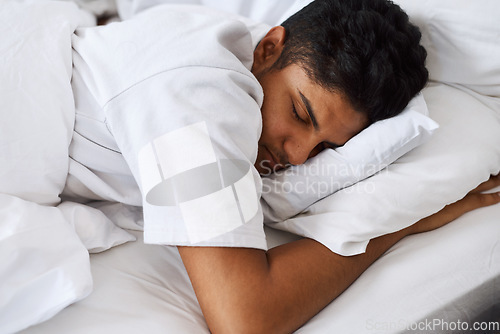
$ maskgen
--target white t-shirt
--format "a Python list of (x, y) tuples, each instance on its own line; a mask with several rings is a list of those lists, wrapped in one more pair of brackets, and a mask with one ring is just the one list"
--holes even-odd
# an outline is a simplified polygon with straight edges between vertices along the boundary
[(117, 201), (133, 205), (143, 205), (145, 242), (172, 245), (227, 246), (267, 249), (259, 200), (262, 186), (260, 177), (253, 165), (257, 155), (257, 145), (262, 127), (260, 109), (263, 98), (262, 88), (250, 71), (253, 60), (253, 49), (269, 27), (261, 25), (255, 25), (206, 8), (170, 5), (154, 7), (129, 20), (104, 26), (77, 30), (73, 39), (73, 86), (77, 112), (74, 136), (70, 149), (71, 161), (65, 196)]

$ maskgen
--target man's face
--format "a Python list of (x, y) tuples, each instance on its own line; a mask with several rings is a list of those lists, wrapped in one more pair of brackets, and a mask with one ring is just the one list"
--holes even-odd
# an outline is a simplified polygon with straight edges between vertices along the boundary
[(341, 94), (323, 89), (320, 85), (310, 80), (306, 73), (300, 66), (292, 64), (280, 70), (273, 69), (260, 71), (255, 67), (253, 71), (263, 88), (264, 94), (264, 101), (261, 109), (263, 121), (263, 129), (258, 145), (258, 154), (255, 166), (261, 175), (266, 175), (290, 165), (299, 165), (325, 148), (341, 146), (368, 125), (367, 117), (361, 113), (355, 111), (347, 100)]

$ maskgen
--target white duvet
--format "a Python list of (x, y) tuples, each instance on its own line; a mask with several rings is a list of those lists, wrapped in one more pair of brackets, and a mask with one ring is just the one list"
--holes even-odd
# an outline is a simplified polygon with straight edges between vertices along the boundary
[(0, 226), (0, 333), (11, 333), (48, 319), (70, 304), (85, 297), (91, 292), (92, 284), (88, 251), (101, 251), (115, 244), (136, 239), (132, 235), (116, 227), (101, 211), (75, 203), (66, 203), (61, 206), (56, 206), (65, 183), (68, 170), (68, 147), (72, 136), (74, 119), (74, 104), (70, 82), (72, 70), (71, 35), (77, 26), (94, 24), (94, 19), (71, 3), (30, 1), (2, 1), (0, 5), (0, 56), (0, 93)]

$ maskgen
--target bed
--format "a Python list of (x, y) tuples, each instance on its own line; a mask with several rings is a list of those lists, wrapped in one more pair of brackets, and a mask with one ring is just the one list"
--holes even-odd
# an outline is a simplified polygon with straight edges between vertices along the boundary
[[(53, 333), (209, 333), (183, 264), (175, 247), (144, 244), (143, 239), (143, 216), (139, 207), (109, 202), (97, 202), (90, 206), (77, 203), (59, 203), (59, 196), (64, 186), (72, 119), (63, 111), (72, 108), (70, 34), (79, 26), (95, 26), (97, 17), (111, 17), (110, 21), (125, 19), (162, 1), (124, 1), (76, 1), (82, 10), (70, 2), (44, 1), (6, 2), (0, 13), (0, 30), (7, 38), (1, 42), (0, 51), (10, 65), (1, 67), (2, 82), (0, 86), (2, 117), (8, 118), (0, 126), (1, 135), (0, 232), (0, 333), (46, 334)], [(431, 138), (376, 173), (308, 205), (297, 215), (268, 224), (265, 228), (269, 248), (301, 237), (287, 230), (307, 236), (307, 229), (302, 227), (319, 220), (340, 221), (349, 216), (385, 228), (387, 233), (397, 229), (401, 221), (411, 223), (461, 198), (471, 189), (500, 171), (500, 4), (495, 0), (468, 1), (434, 0), (419, 1), (397, 0), (423, 32), (422, 44), (427, 48), (430, 81), (422, 93), (431, 117), (439, 126)], [(403, 239), (388, 251), (341, 295), (295, 333), (335, 333), (471, 332), (500, 333), (500, 204), (471, 211), (443, 228)], [(305, 5), (307, 1), (234, 1), (229, 5), (221, 0), (193, 1), (188, 2), (218, 8), (273, 25)], [(50, 123), (54, 128), (34, 126), (16, 130), (7, 124), (25, 123), (27, 117)], [(354, 248), (366, 242), (366, 234), (356, 232), (359, 238), (346, 243)], [(39, 30), (51, 31), (51, 36), (40, 39)], [(58, 150), (51, 149), (59, 142), (68, 143)], [(14, 112), (21, 109), (29, 110), (26, 114)]]

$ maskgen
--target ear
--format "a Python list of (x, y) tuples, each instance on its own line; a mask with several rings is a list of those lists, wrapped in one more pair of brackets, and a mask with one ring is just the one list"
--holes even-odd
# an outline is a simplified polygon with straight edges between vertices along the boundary
[(269, 30), (265, 37), (260, 41), (256, 48), (254, 52), (254, 60), (252, 70), (253, 73), (260, 72), (268, 68), (278, 59), (282, 52), (285, 40), (286, 33), (285, 29), (281, 26), (276, 26)]

